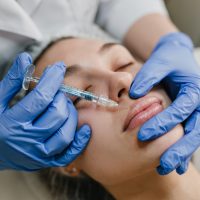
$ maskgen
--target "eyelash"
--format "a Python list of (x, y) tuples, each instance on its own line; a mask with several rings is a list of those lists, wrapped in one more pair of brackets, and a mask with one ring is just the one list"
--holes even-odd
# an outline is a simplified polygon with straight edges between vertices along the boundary
[(131, 66), (129, 65), (133, 65), (133, 62), (130, 62), (126, 64), (121, 66), (118, 68), (117, 69), (117, 70), (121, 70), (125, 68)]
[[(78, 97), (74, 100), (73, 104), (76, 105), (82, 100), (85, 100), (79, 97)], [(91, 85), (89, 85), (83, 90), (88, 91), (91, 87)]]
[(75, 104), (73, 105), (77, 105), (81, 100), (80, 96), (79, 98), (78, 96), (73, 103)]

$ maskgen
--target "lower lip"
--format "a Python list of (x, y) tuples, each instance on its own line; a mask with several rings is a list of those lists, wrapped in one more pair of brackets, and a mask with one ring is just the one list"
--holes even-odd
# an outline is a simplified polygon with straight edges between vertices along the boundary
[(130, 130), (142, 125), (143, 124), (151, 118), (159, 113), (163, 110), (163, 106), (159, 103), (154, 103), (152, 104), (144, 110), (139, 113), (132, 118), (127, 128), (129, 130)]

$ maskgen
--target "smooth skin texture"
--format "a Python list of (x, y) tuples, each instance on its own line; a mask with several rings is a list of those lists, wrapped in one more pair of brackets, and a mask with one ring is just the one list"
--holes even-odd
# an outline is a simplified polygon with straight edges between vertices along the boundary
[[(187, 174), (183, 176), (179, 176), (174, 173), (163, 178), (157, 174), (155, 169), (159, 164), (159, 159), (163, 152), (183, 136), (183, 130), (180, 124), (167, 134), (153, 141), (144, 143), (138, 141), (137, 136), (140, 127), (128, 130), (124, 130), (124, 122), (130, 110), (130, 107), (137, 103), (138, 100), (133, 100), (129, 97), (128, 93), (130, 85), (142, 65), (121, 45), (106, 44), (102, 41), (81, 39), (66, 39), (58, 42), (53, 45), (45, 52), (37, 63), (36, 76), (41, 76), (45, 66), (58, 60), (63, 60), (69, 67), (64, 80), (66, 84), (96, 93), (105, 95), (119, 103), (118, 109), (112, 109), (104, 108), (82, 100), (72, 99), (78, 111), (79, 126), (87, 122), (92, 128), (92, 137), (85, 151), (74, 163), (77, 168), (79, 168), (104, 186), (117, 199), (127, 200), (128, 199), (161, 199), (191, 199), (200, 196), (198, 189), (200, 184), (197, 178), (199, 176), (195, 169), (191, 165)], [(160, 99), (165, 109), (170, 103), (169, 98), (161, 87), (156, 87), (147, 94), (147, 96), (152, 96)], [(198, 181), (194, 184), (194, 178)]]

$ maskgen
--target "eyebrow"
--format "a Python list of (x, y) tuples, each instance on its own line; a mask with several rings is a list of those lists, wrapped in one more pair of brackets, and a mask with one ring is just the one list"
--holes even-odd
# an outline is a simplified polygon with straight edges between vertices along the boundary
[(120, 45), (117, 43), (107, 43), (103, 44), (99, 49), (98, 52), (101, 53), (101, 54), (106, 52), (106, 51), (110, 50), (117, 45)]

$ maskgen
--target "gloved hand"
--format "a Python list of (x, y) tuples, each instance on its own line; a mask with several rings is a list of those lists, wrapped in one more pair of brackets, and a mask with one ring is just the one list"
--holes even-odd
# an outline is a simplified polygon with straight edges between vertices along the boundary
[(130, 97), (137, 98), (143, 96), (154, 86), (162, 81), (168, 92), (173, 102), (170, 106), (144, 124), (141, 128), (138, 135), (138, 139), (142, 141), (152, 140), (164, 134), (183, 121), (185, 122), (185, 135), (162, 155), (160, 159), (160, 166), (158, 166), (157, 170), (159, 174), (164, 175), (169, 173), (175, 169), (178, 174), (182, 174), (187, 170), (188, 164), (192, 154), (200, 145), (200, 68), (196, 62), (193, 55), (193, 45), (189, 37), (181, 33), (173, 33), (163, 37), (159, 42), (153, 51), (150, 57), (141, 69), (134, 80), (130, 89)]
[(76, 133), (77, 119), (77, 112), (71, 101), (61, 92), (58, 92), (59, 87), (63, 80), (65, 71), (64, 63), (59, 62), (46, 69), (37, 86), (26, 96), (18, 103), (11, 108), (8, 107), (8, 103), (20, 88), (26, 68), (32, 61), (30, 56), (25, 53), (21, 53), (15, 60), (10, 70), (3, 80), (0, 83), (0, 169), (12, 169), (30, 171), (36, 170), (47, 167), (64, 166), (71, 162), (81, 153), (88, 143), (90, 136), (90, 129), (88, 125), (83, 125)]

